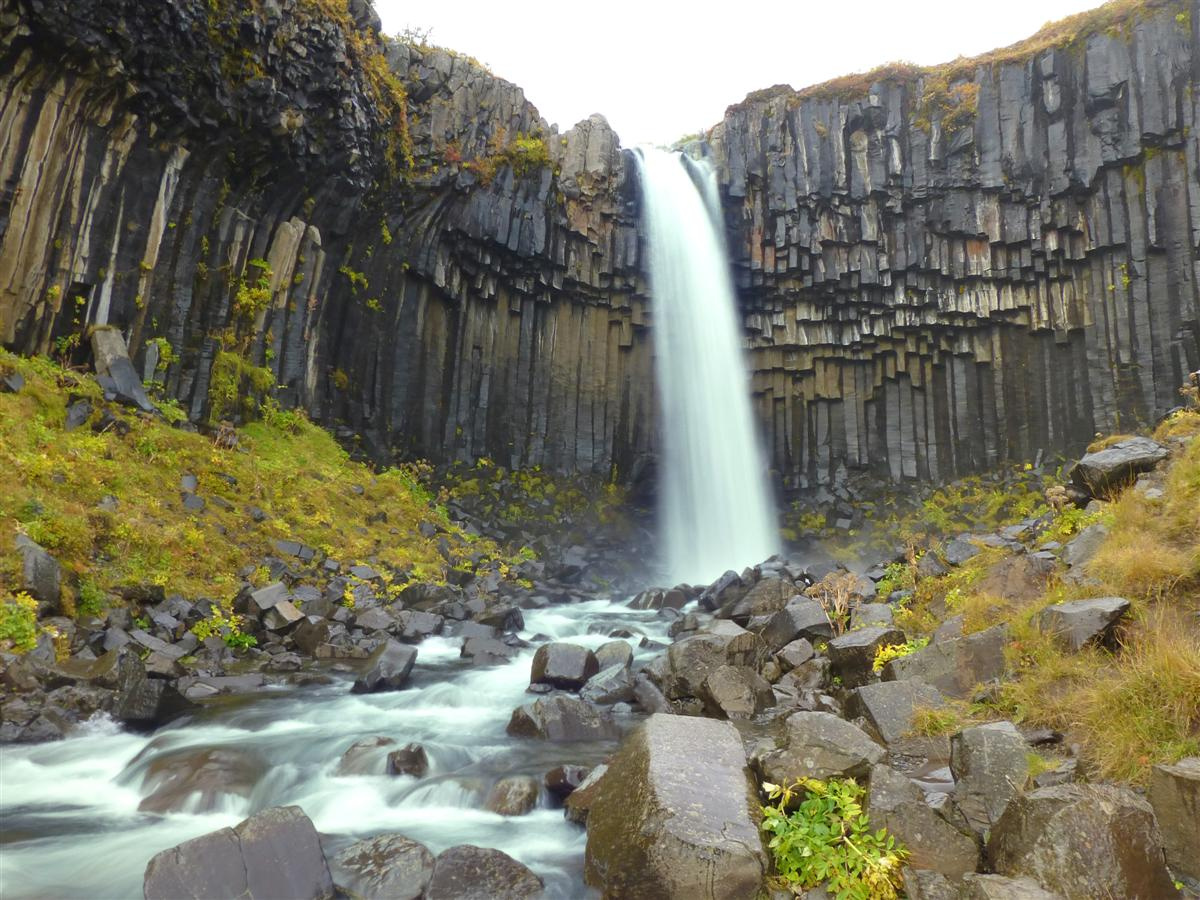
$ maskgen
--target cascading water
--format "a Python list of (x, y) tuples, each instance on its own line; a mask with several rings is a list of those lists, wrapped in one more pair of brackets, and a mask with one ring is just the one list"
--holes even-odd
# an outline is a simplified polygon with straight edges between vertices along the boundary
[(709, 165), (678, 154), (643, 148), (639, 153), (658, 383), (662, 409), (664, 457), (660, 516), (669, 576), (677, 582), (708, 583), (726, 570), (759, 563), (777, 550), (778, 540), (749, 402), (750, 390), (739, 341), (734, 295), (721, 228), (715, 176)]

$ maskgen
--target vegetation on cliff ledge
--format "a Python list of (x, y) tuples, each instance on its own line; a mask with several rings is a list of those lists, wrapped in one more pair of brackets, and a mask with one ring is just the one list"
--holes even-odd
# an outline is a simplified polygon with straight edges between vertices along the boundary
[[(263, 419), (238, 430), (233, 448), (199, 433), (170, 426), (165, 420), (105, 406), (96, 379), (61, 367), (43, 358), (20, 358), (0, 349), (0, 371), (20, 372), (26, 384), (18, 393), (0, 393), (0, 463), (7, 475), (0, 499), (0, 583), (20, 585), (21, 562), (13, 541), (22, 532), (47, 550), (64, 566), (63, 611), (68, 614), (96, 614), (126, 598), (156, 591), (231, 600), (246, 575), (265, 555), (278, 555), (276, 541), (295, 541), (347, 563), (366, 561), (400, 584), (408, 578), (440, 582), (448, 568), (438, 540), (461, 546), (477, 570), (508, 568), (500, 549), (488, 539), (466, 534), (448, 519), (445, 510), (422, 484), (417, 466), (376, 471), (352, 460), (327, 431), (309, 422), (303, 415), (266, 403)], [(87, 403), (91, 411), (83, 423), (68, 430), (68, 406)], [(266, 570), (248, 574), (253, 584), (269, 581)], [(1, 629), (21, 627), (17, 620)]]

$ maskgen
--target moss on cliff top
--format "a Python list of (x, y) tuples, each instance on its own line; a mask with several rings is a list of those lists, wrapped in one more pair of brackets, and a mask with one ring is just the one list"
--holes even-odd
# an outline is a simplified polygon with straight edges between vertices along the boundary
[(864, 98), (872, 86), (879, 83), (891, 83), (912, 86), (932, 80), (949, 84), (973, 77), (978, 67), (1003, 65), (1022, 62), (1048, 50), (1070, 48), (1098, 33), (1123, 34), (1140, 18), (1164, 10), (1175, 10), (1181, 27), (1190, 27), (1190, 8), (1186, 0), (1111, 0), (1102, 6), (1047, 23), (1032, 36), (1016, 43), (973, 57), (962, 57), (934, 66), (922, 66), (903, 60), (886, 63), (866, 72), (849, 74), (797, 90), (782, 84), (750, 93), (742, 102), (728, 108), (734, 111), (782, 97), (792, 102), (808, 99), (851, 101)]

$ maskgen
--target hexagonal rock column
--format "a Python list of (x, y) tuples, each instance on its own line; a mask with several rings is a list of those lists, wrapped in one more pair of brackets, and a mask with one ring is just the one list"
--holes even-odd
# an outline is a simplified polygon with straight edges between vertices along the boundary
[(586, 880), (610, 897), (653, 897), (657, 900), (699, 900), (703, 898), (742, 898), (758, 896), (769, 864), (760, 839), (758, 807), (740, 735), (732, 725), (707, 719), (655, 714), (627, 739), (597, 786), (597, 792), (587, 816)]

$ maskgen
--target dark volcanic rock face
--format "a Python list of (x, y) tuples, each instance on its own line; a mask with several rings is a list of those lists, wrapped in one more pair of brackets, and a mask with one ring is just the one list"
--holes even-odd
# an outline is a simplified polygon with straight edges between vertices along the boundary
[[(447, 50), (388, 45), (386, 60), (408, 94), (412, 166), (362, 59), (378, 40), (359, 23), (324, 19), (310, 0), (284, 0), (255, 11), (219, 0), (163, 0), (159, 16), (128, 0), (0, 0), (0, 249), (0, 345), (40, 353), (90, 323), (120, 327), (139, 373), (153, 374), (164, 338), (174, 353), (159, 375), (195, 420), (209, 417), (213, 361), (232, 330), (249, 364), (270, 368), (282, 401), (362, 436), (362, 449), (380, 459), (397, 453), (636, 476), (655, 448), (648, 305), (639, 271), (635, 173), (604, 120), (596, 116), (559, 135), (546, 125), (518, 88)], [(847, 466), (899, 478), (939, 479), (1052, 450), (1077, 451), (1096, 431), (1130, 427), (1174, 405), (1176, 384), (1200, 365), (1200, 326), (1192, 250), (1200, 240), (1195, 29), (1176, 17), (1187, 4), (1154, 2), (1124, 25), (1002, 62), (808, 92), (768, 91), (730, 109), (711, 134), (754, 369), (755, 402), (775, 468), (793, 488), (834, 481)], [(239, 320), (234, 302), (240, 280), (260, 277), (254, 259), (269, 264), (265, 305)]]
[(1054, 449), (1079, 450), (1095, 433), (1146, 421), (1177, 403), (1176, 388), (1200, 359), (1200, 313), (1191, 252), (1200, 239), (1196, 128), (1200, 117), (1194, 11), (1179, 1), (1155, 5), (1119, 27), (1005, 63), (974, 66), (938, 85), (942, 73), (800, 94), (775, 88), (730, 109), (710, 137), (724, 189), (731, 246), (753, 350), (754, 385), (775, 465), (796, 484), (826, 481), (841, 465), (874, 467), (895, 477), (945, 477)]

